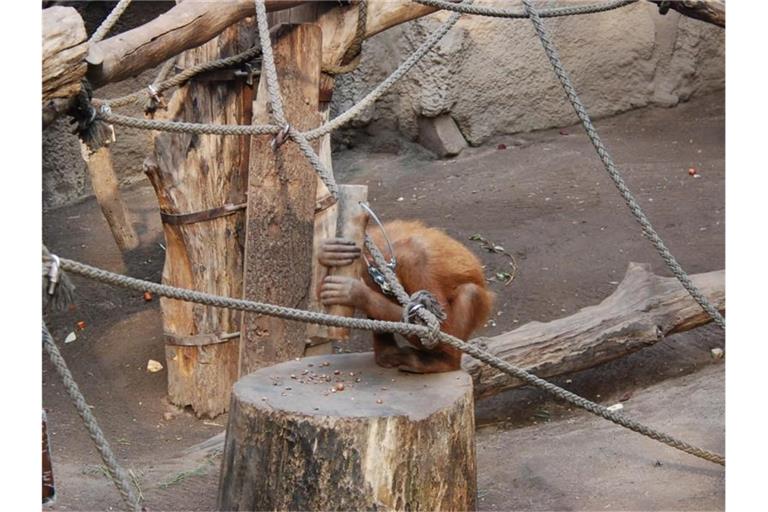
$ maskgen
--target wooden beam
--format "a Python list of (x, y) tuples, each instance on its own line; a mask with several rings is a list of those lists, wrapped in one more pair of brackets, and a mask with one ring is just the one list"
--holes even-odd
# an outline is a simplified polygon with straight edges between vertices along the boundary
[[(580, 371), (623, 356), (663, 340), (665, 336), (689, 330), (710, 322), (710, 318), (682, 287), (676, 278), (659, 277), (650, 272), (649, 266), (631, 262), (624, 279), (614, 292), (598, 305), (584, 308), (574, 315), (545, 323), (531, 322), (513, 331), (491, 338), (475, 340), (485, 343), (489, 352), (540, 377), (545, 378)], [(464, 356), (462, 367), (473, 376), (476, 399), (487, 397), (524, 384), (468, 356)], [(724, 270), (690, 276), (694, 283), (722, 313), (725, 309)]]
[[(244, 268), (244, 299), (306, 309), (310, 283), (317, 180), (316, 172), (295, 143), (285, 143), (273, 150), (273, 135), (252, 136), (249, 177)], [(305, 130), (319, 124), (319, 85), (322, 38), (320, 28), (313, 24), (285, 25), (272, 29), (273, 50), (286, 116), (298, 130)], [(304, 355), (307, 324), (245, 313), (241, 327), (240, 374), (245, 375), (262, 367)], [(269, 122), (266, 80), (263, 72), (253, 110), (253, 123), (258, 124)], [(318, 151), (317, 140), (313, 148)]]
[[(206, 42), (237, 21), (254, 14), (254, 0), (225, 0), (214, 2), (207, 0), (187, 0), (146, 24), (97, 43), (90, 48), (86, 59), (88, 66), (88, 78), (95, 87), (125, 79), (157, 65), (177, 54)], [(317, 22), (322, 29), (323, 41), (323, 64), (339, 64), (354, 37), (357, 21), (357, 7), (353, 5), (334, 8), (320, 15)], [(437, 10), (407, 0), (369, 1), (367, 38), (396, 25), (431, 13)], [(297, 0), (267, 0), (266, 5), (268, 11), (285, 9), (304, 3)]]
[(80, 90), (81, 79), (85, 76), (87, 67), (84, 60), (88, 47), (84, 22), (76, 10), (72, 7), (55, 6), (42, 10), (42, 65), (43, 127), (47, 126), (59, 115), (68, 110), (70, 101)]
[[(255, 5), (253, 0), (224, 0), (215, 2), (210, 0), (186, 0), (146, 24), (104, 40), (90, 47), (86, 60), (88, 64), (88, 78), (95, 87), (129, 78), (157, 65), (184, 51), (201, 45), (221, 33), (224, 29), (245, 18), (254, 15)], [(267, 11), (283, 9), (303, 3), (297, 0), (266, 0)]]
[(726, 14), (724, 0), (678, 0), (674, 1), (654, 0), (648, 0), (652, 3), (659, 5), (660, 10), (665, 9), (662, 13), (666, 12), (666, 9), (672, 9), (680, 13), (685, 16), (703, 21), (725, 28)]
[(86, 164), (95, 196), (118, 247), (123, 252), (135, 249), (139, 246), (139, 239), (132, 224), (126, 207), (119, 191), (117, 177), (113, 167), (110, 146), (103, 146), (94, 152), (90, 152), (86, 145), (81, 142), (81, 151)]

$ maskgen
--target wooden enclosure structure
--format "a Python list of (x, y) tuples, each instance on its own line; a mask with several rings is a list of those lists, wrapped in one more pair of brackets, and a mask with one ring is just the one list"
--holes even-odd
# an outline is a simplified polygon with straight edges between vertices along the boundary
[[(341, 189), (345, 204), (335, 202), (290, 141), (272, 153), (270, 136), (228, 136), (163, 133), (154, 133), (155, 148), (144, 166), (159, 198), (167, 249), (163, 278), (164, 283), (217, 294), (276, 302), (285, 305), (321, 310), (314, 293), (326, 270), (316, 265), (316, 241), (335, 233), (361, 239), (366, 221), (354, 205), (367, 195), (365, 189)], [(84, 77), (95, 87), (123, 79), (156, 66), (181, 53), (176, 65), (183, 68), (240, 52), (254, 45), (254, 0), (226, 0), (215, 4), (185, 0), (147, 24), (89, 45), (82, 20), (73, 7), (53, 7), (43, 10), (43, 126), (68, 111)], [(166, 341), (170, 399), (180, 406), (191, 405), (199, 416), (215, 416), (227, 409), (231, 386), (239, 374), (292, 357), (329, 351), (328, 340), (345, 338), (346, 332), (316, 326), (296, 327), (270, 319), (244, 317), (235, 312), (163, 299), (161, 303)], [(319, 70), (341, 65), (356, 35), (358, 9), (354, 2), (305, 2), (294, 0), (265, 0), (274, 24), (287, 21), (292, 25), (274, 30), (273, 39), (288, 117), (300, 128), (312, 127), (327, 119), (335, 79)], [(260, 123), (267, 116), (264, 88), (253, 76), (225, 79), (202, 75), (182, 84), (168, 100), (168, 109), (154, 114), (159, 119), (222, 124)], [(107, 149), (87, 156), (97, 195), (120, 248), (128, 251), (138, 243), (119, 193)], [(433, 12), (435, 8), (404, 0), (368, 3), (365, 38), (401, 23)], [(513, 333), (486, 342), (512, 361), (523, 352), (531, 359), (564, 339), (556, 331)], [(547, 376), (601, 362), (639, 348), (640, 344), (619, 344), (596, 359), (588, 356), (531, 364)], [(691, 2), (682, 2), (680, 11), (724, 26), (723, 2)], [(471, 362), (466, 364), (482, 397), (508, 385)], [(326, 135), (314, 146), (327, 168), (331, 168), (330, 138)], [(677, 318), (688, 307), (682, 298), (665, 311)], [(276, 230), (276, 214), (286, 225), (285, 231)], [(601, 338), (608, 344), (617, 341), (610, 332)], [(652, 343), (651, 331), (639, 337)], [(535, 348), (527, 351), (518, 348), (526, 343)], [(277, 186), (286, 179), (289, 187)]]

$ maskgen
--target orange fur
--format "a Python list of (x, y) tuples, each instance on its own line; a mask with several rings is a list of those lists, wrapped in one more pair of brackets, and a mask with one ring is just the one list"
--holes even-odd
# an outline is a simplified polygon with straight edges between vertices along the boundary
[[(420, 290), (426, 290), (432, 293), (442, 305), (447, 316), (441, 327), (443, 331), (464, 340), (468, 339), (471, 333), (483, 325), (491, 311), (493, 294), (488, 290), (480, 261), (463, 245), (438, 229), (427, 227), (422, 222), (397, 220), (385, 224), (386, 233), (392, 243), (397, 262), (396, 273), (405, 290), (410, 294)], [(379, 360), (379, 351), (389, 351), (390, 359), (403, 370), (425, 373), (453, 370), (460, 367), (461, 353), (455, 348), (442, 344), (430, 351), (399, 350), (396, 354), (391, 347), (392, 337), (376, 335), (374, 345)], [(369, 226), (368, 233), (385, 256), (389, 257), (387, 245), (378, 226)], [(384, 312), (368, 311), (370, 317), (390, 320)], [(364, 279), (368, 287), (381, 294), (377, 285), (366, 275)], [(419, 340), (415, 339), (410, 342), (420, 347)]]

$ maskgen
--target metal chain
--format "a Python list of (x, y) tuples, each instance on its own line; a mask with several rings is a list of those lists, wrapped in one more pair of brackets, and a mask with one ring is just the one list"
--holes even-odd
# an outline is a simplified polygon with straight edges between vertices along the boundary
[(642, 228), (642, 232), (650, 241), (667, 265), (670, 270), (699, 305), (706, 311), (716, 324), (725, 329), (725, 321), (720, 313), (697, 288), (668, 249), (658, 234), (626, 185), (611, 157), (601, 140), (564, 67), (557, 51), (550, 39), (539, 14), (532, 4), (531, 0), (522, 0), (525, 9), (543, 46), (549, 60), (589, 138), (611, 179), (619, 191), (636, 220)]
[(130, 509), (136, 512), (143, 510), (140, 500), (136, 495), (125, 470), (120, 466), (95, 418), (77, 385), (65, 361), (53, 339), (44, 321), (42, 327), (42, 339), (43, 345), (60, 377), (64, 386), (81, 418), (103, 461), (115, 486), (123, 499)]
[(159, 296), (207, 305), (267, 315), (280, 318), (329, 326), (344, 327), (379, 332), (392, 332), (407, 336), (429, 337), (435, 335), (440, 342), (446, 343), (510, 376), (517, 378), (568, 402), (622, 426), (690, 454), (721, 465), (725, 465), (725, 458), (718, 454), (701, 449), (613, 412), (602, 406), (552, 384), (479, 348), (441, 331), (434, 333), (432, 328), (423, 325), (345, 317), (214, 295), (146, 281), (117, 274), (68, 259), (60, 258), (61, 269), (107, 284), (140, 291), (149, 291)]
[(91, 37), (88, 42), (91, 45), (95, 44), (101, 41), (113, 27), (120, 17), (125, 11), (131, 3), (132, 0), (120, 0), (107, 17), (100, 25)]
[[(516, 18), (528, 18), (528, 13), (523, 11), (483, 6), (473, 6), (458, 4), (444, 0), (412, 0), (417, 3), (439, 9), (475, 15), (515, 19)], [(623, 7), (639, 1), (637, 0), (609, 0), (609, 1), (586, 5), (576, 6), (566, 6), (547, 9), (542, 9), (539, 13), (539, 17), (559, 17), (588, 14), (604, 12)]]

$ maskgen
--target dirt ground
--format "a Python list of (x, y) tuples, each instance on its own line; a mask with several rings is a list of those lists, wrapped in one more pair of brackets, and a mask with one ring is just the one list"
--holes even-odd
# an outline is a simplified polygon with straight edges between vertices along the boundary
[[(382, 219), (416, 218), (443, 229), (472, 248), (485, 264), (488, 277), (510, 269), (506, 257), (485, 251), (468, 237), (479, 233), (516, 257), (520, 272), (511, 284), (490, 283), (498, 298), (493, 317), (481, 335), (496, 335), (533, 320), (548, 321), (601, 301), (615, 289), (630, 261), (650, 263), (657, 274), (670, 275), (647, 241), (606, 175), (585, 135), (577, 126), (499, 138), (485, 146), (468, 149), (452, 160), (437, 160), (420, 147), (385, 134), (367, 134), (333, 157), (338, 182), (368, 184), (373, 206)], [(724, 470), (634, 434), (581, 411), (574, 411), (534, 390), (522, 388), (477, 403), (479, 503), (482, 510), (720, 510), (724, 508)], [(165, 361), (158, 301), (147, 302), (138, 294), (77, 279), (77, 309), (47, 317), (51, 331), (119, 459), (132, 471), (151, 510), (209, 510), (215, 507), (219, 458), (189, 448), (223, 431), (227, 415), (203, 421), (166, 403), (166, 374), (146, 372), (147, 360)], [(631, 189), (686, 271), (694, 273), (724, 268), (724, 94), (717, 93), (668, 109), (649, 108), (598, 121), (597, 125)], [(724, 346), (724, 336), (716, 327), (709, 326), (665, 340), (640, 352), (554, 382), (607, 406), (621, 399), (631, 417), (711, 450), (724, 451), (724, 366), (710, 357), (710, 348)], [(44, 213), (44, 242), (58, 255), (159, 282), (164, 254), (157, 205), (148, 182), (123, 191), (142, 241), (141, 248), (122, 259), (94, 200)], [(43, 359), (43, 403), (48, 412), (58, 497), (51, 510), (109, 510), (122, 508), (118, 494), (104, 475), (100, 461), (53, 368)], [(62, 344), (78, 320), (87, 323), (74, 342)], [(368, 350), (367, 338), (358, 335), (345, 349)], [(699, 179), (688, 176), (690, 166), (698, 170)]]

